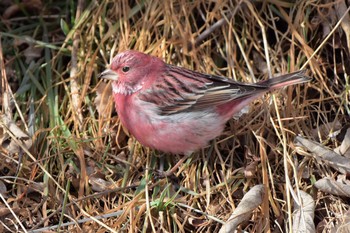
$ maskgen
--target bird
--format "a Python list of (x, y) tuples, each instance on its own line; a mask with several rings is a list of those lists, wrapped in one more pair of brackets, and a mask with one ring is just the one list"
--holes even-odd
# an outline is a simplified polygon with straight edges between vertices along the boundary
[(165, 63), (162, 59), (134, 50), (127, 50), (118, 54), (113, 58), (109, 67), (100, 74), (99, 78), (112, 80), (112, 91), (117, 113), (122, 125), (144, 146), (166, 153), (189, 155), (207, 145), (213, 139), (219, 136), (223, 131), (226, 123), (243, 108), (266, 93), (286, 86), (308, 82), (310, 78), (305, 75), (305, 70), (297, 71), (252, 84), (248, 83), (238, 82), (226, 77), (202, 73), (181, 67)]

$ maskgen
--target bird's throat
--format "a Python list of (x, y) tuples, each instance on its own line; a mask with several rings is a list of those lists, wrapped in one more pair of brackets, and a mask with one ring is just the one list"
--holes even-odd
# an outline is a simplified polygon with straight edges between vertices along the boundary
[(112, 82), (112, 87), (113, 93), (118, 94), (126, 95), (130, 95), (138, 91), (142, 88), (142, 85), (131, 85), (127, 83)]

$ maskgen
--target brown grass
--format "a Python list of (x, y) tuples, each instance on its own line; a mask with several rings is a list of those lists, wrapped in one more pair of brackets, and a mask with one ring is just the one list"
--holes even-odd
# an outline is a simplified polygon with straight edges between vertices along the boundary
[[(298, 199), (299, 189), (309, 193), (316, 202), (314, 223), (322, 231), (340, 223), (349, 208), (347, 199), (321, 192), (313, 187), (314, 182), (323, 177), (337, 177), (338, 173), (325, 164), (297, 152), (293, 140), (299, 134), (335, 149), (342, 141), (341, 137), (331, 138), (330, 133), (347, 127), (349, 115), (349, 38), (346, 19), (340, 24), (339, 6), (332, 1), (300, 1), (296, 4), (285, 1), (123, 1), (86, 2), (78, 7), (68, 1), (57, 1), (56, 5), (31, 0), (16, 10), (13, 3), (5, 4), (2, 11), (0, 60), (1, 72), (1, 161), (0, 193), (8, 205), (0, 204), (0, 230), (12, 232), (56, 226), (52, 231), (97, 232), (218, 232), (235, 209), (246, 192), (256, 185), (265, 185), (265, 195), (260, 207), (255, 209), (249, 219), (239, 225), (239, 229), (249, 232), (291, 232), (294, 201)], [(248, 113), (228, 123), (224, 133), (207, 147), (195, 153), (183, 164), (174, 177), (158, 179), (156, 170), (171, 168), (180, 158), (144, 148), (123, 130), (113, 109), (109, 86), (96, 78), (117, 53), (127, 49), (138, 50), (161, 58), (167, 62), (202, 72), (231, 77), (239, 81), (250, 82), (268, 78), (270, 72), (275, 75), (305, 68), (313, 79), (311, 83), (288, 88), (273, 95), (268, 95), (252, 104)], [(14, 130), (4, 121), (5, 116), (21, 129)], [(29, 137), (19, 136), (21, 130)], [(96, 104), (96, 91), (100, 96)], [(83, 219), (88, 221), (78, 224)]]

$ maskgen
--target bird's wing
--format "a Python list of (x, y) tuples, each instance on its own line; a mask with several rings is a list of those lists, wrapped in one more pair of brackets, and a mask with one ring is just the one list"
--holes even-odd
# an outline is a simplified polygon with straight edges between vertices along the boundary
[(162, 115), (169, 115), (185, 111), (197, 111), (223, 104), (236, 99), (253, 95), (260, 91), (267, 91), (270, 87), (262, 85), (246, 84), (234, 81), (223, 77), (204, 74), (174, 66), (168, 65), (167, 70), (162, 77), (157, 78), (150, 88), (141, 92), (140, 91), (138, 97), (142, 100), (156, 105)]

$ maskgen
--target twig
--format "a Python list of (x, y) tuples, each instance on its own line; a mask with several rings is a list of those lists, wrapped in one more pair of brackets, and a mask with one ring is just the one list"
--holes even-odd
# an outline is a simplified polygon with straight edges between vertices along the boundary
[(234, 12), (230, 12), (227, 16), (225, 16), (216, 22), (203, 32), (196, 38), (194, 44), (191, 44), (191, 42), (188, 46), (188, 51), (190, 51), (194, 48), (192, 47), (197, 47), (200, 43), (208, 37), (216, 30), (227, 24), (229, 21), (236, 13), (239, 8), (242, 1), (242, 0), (237, 4), (237, 5), (233, 11)]
[(10, 207), (5, 199), (1, 193), (0, 194), (0, 198), (4, 203), (8, 209), (9, 209), (11, 213), (14, 217), (24, 232), (27, 232), (25, 228), (18, 217), (13, 211), (11, 207)]

